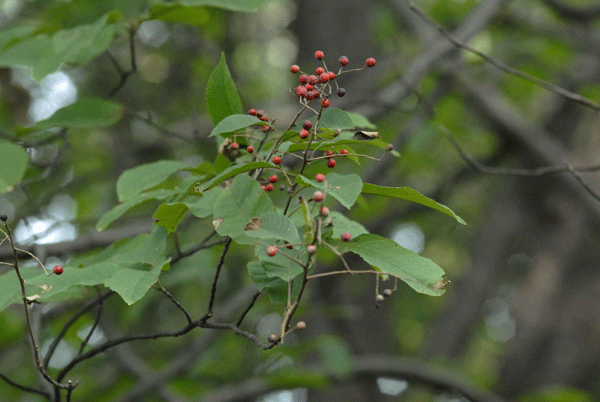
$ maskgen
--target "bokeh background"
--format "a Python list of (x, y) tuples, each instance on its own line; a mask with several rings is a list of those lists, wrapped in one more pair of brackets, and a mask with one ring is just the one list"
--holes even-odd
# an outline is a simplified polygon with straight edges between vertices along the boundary
[[(116, 93), (111, 93), (131, 64), (129, 37), (119, 36), (106, 52), (84, 66), (64, 66), (37, 82), (28, 68), (6, 67), (0, 67), (0, 132), (5, 137), (19, 125), (30, 125), (83, 97), (109, 98), (126, 106), (125, 116), (110, 128), (58, 131), (27, 146), (31, 165), (22, 184), (0, 197), (0, 212), (8, 215), (17, 240), (50, 266), (149, 230), (153, 205), (142, 205), (104, 232), (95, 232), (94, 223), (117, 202), (114, 183), (125, 169), (161, 159), (176, 159), (192, 166), (216, 154), (216, 145), (206, 139), (212, 127), (204, 102), (206, 80), (223, 51), (246, 108), (264, 109), (282, 129), (298, 110), (292, 63), (309, 72), (318, 66), (314, 51), (324, 50), (326, 64), (336, 70), (339, 56), (348, 56), (351, 67), (362, 67), (367, 56), (377, 58), (377, 67), (342, 77), (347, 96), (333, 99), (332, 106), (364, 114), (402, 157), (387, 156), (379, 163), (338, 162), (337, 173), (358, 173), (365, 181), (388, 186), (409, 186), (451, 208), (469, 223), (465, 227), (443, 214), (396, 200), (365, 198), (351, 215), (369, 229), (439, 263), (451, 281), (443, 297), (419, 295), (405, 285), (376, 307), (373, 281), (360, 276), (335, 276), (313, 283), (297, 316), (307, 322), (307, 330), (291, 335), (282, 346), (266, 352), (233, 333), (200, 330), (181, 338), (129, 343), (91, 359), (71, 374), (81, 379), (78, 401), (190, 401), (203, 400), (318, 401), (475, 401), (435, 386), (436, 375), (481, 390), (480, 400), (553, 401), (599, 401), (600, 315), (600, 203), (591, 192), (600, 190), (600, 181), (594, 169), (580, 173), (587, 189), (564, 166), (595, 167), (600, 147), (598, 110), (507, 72), (452, 43), (402, 0), (265, 0), (256, 13), (238, 13), (200, 6), (187, 24), (152, 20), (140, 24), (133, 39), (137, 69)], [(600, 8), (594, 0), (414, 0), (415, 6), (460, 41), (518, 70), (590, 99), (600, 102)], [(50, 31), (92, 22), (108, 11), (118, 8), (125, 23), (135, 24), (154, 1), (130, 0), (0, 0), (0, 30), (23, 24), (36, 24)], [(122, 334), (167, 330), (184, 324), (167, 299), (150, 295), (130, 307), (116, 297), (107, 299), (93, 343)], [(221, 248), (207, 249), (179, 261), (160, 281), (198, 316), (203, 314)], [(16, 305), (0, 313), (0, 373), (35, 387), (39, 382), (26, 341), (22, 307)], [(217, 312), (230, 319), (243, 308), (253, 288), (244, 266), (253, 251), (238, 245), (225, 262)], [(35, 306), (35, 327), (44, 350), (71, 315), (96, 292), (91, 289), (74, 292), (74, 300)], [(281, 320), (281, 309), (262, 298), (248, 316), (246, 326), (264, 339)], [(77, 352), (77, 344), (95, 319), (92, 313), (79, 321), (63, 340), (51, 366), (57, 369)], [(187, 222), (180, 240), (183, 248), (210, 234), (210, 222)], [(7, 401), (39, 400), (0, 381), (0, 399)], [(320, 265), (339, 269), (335, 255), (321, 255)], [(0, 257), (10, 258), (10, 250), (1, 245)], [(557, 166), (553, 174), (534, 169)], [(409, 372), (422, 370), (415, 380)]]

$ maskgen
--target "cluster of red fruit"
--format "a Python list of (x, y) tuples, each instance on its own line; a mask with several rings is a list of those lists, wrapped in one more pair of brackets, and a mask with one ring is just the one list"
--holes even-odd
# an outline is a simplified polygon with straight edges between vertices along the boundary
[[(266, 247), (266, 251), (268, 256), (273, 257), (277, 254), (278, 250), (277, 246), (271, 245)], [(309, 244), (307, 247), (307, 253), (312, 255), (316, 253), (317, 251), (317, 247), (313, 244)], [(341, 235), (340, 239), (345, 242), (349, 242), (351, 239), (351, 235), (349, 232), (345, 232)], [(292, 248), (291, 245), (288, 245), (287, 248)]]
[[(300, 99), (308, 102), (320, 98), (320, 105), (325, 108), (329, 106), (330, 102), (328, 98), (331, 93), (331, 88), (329, 83), (334, 81), (342, 72), (343, 67), (348, 66), (349, 60), (345, 55), (339, 58), (340, 69), (337, 74), (328, 70), (324, 60), (324, 53), (321, 51), (315, 51), (315, 58), (323, 62), (323, 66), (316, 68), (315, 73), (311, 75), (301, 72), (299, 65), (292, 65), (289, 70), (293, 73), (301, 73), (298, 79), (300, 84), (296, 87), (295, 92)], [(373, 67), (376, 63), (375, 59), (369, 57), (366, 61), (366, 67)], [(336, 81), (337, 94), (341, 97), (345, 95), (345, 89), (338, 86)]]

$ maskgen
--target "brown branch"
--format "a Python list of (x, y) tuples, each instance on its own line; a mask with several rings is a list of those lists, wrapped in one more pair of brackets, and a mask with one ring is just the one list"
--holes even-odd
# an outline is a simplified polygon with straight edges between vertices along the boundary
[(43, 396), (50, 401), (51, 395), (50, 393), (46, 391), (33, 388), (19, 384), (10, 379), (5, 375), (1, 373), (0, 374), (0, 378), (13, 387), (17, 388), (23, 391)]

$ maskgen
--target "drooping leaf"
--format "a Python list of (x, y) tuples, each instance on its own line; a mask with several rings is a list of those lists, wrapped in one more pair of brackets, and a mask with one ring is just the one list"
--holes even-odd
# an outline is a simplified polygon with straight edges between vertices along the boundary
[(153, 217), (157, 225), (164, 227), (169, 233), (173, 233), (177, 228), (181, 222), (185, 217), (188, 211), (188, 207), (184, 203), (178, 202), (176, 203), (165, 203), (160, 205), (154, 213)]
[(207, 217), (213, 213), (214, 207), (216, 201), (220, 195), (222, 193), (223, 189), (219, 187), (213, 187), (213, 188), (205, 192), (201, 195), (192, 195), (187, 197), (183, 202), (190, 210), (193, 215), (199, 218), (203, 218)]
[(350, 129), (354, 127), (354, 124), (351, 117), (344, 110), (333, 108), (328, 108), (321, 113), (320, 125), (328, 128), (332, 130), (339, 130)]
[(137, 236), (132, 239), (127, 239), (118, 245), (115, 249), (112, 254), (107, 257), (106, 260), (127, 265), (149, 264), (154, 266), (159, 265), (163, 265), (166, 258), (166, 241), (168, 234), (166, 229), (160, 226), (156, 225), (150, 233), (144, 233)]
[(211, 6), (224, 9), (226, 10), (242, 12), (252, 12), (256, 11), (265, 4), (267, 0), (181, 0), (180, 3), (184, 5), (195, 6)]
[(414, 189), (407, 187), (385, 187), (363, 182), (362, 193), (365, 194), (370, 194), (396, 198), (405, 200), (417, 203), (442, 212), (452, 217), (465, 226), (466, 222), (449, 208), (423, 195)]
[(443, 277), (444, 271), (431, 260), (404, 248), (392, 240), (373, 234), (363, 234), (348, 242), (342, 242), (338, 243), (342, 253), (349, 251), (356, 253), (375, 269), (381, 272), (398, 278), (405, 282), (417, 292), (435, 296), (443, 294), (445, 281)]
[(123, 113), (123, 106), (114, 102), (100, 99), (81, 99), (70, 105), (62, 108), (55, 112), (50, 118), (37, 122), (33, 126), (24, 128), (19, 128), (18, 133), (24, 134), (56, 127), (75, 128), (89, 128), (109, 126), (117, 122), (121, 117)]
[(222, 53), (220, 61), (211, 74), (206, 87), (206, 103), (209, 114), (214, 125), (216, 125), (226, 117), (235, 114), (242, 114), (242, 107), (240, 98), (237, 89), (227, 66), (224, 53)]
[(328, 173), (324, 182), (319, 182), (300, 175), (296, 177), (296, 182), (306, 185), (312, 186), (334, 197), (343, 205), (347, 208), (350, 209), (360, 194), (362, 189), (363, 183), (359, 176), (355, 174), (343, 175), (335, 173)]
[[(275, 276), (269, 276), (264, 266), (262, 261), (251, 261), (246, 265), (251, 278), (259, 290), (267, 289), (271, 302), (275, 304), (285, 304), (288, 300), (288, 292), (289, 286), (287, 282)], [(292, 299), (298, 296), (301, 283), (301, 277), (298, 276), (292, 280)]]
[(149, 289), (157, 280), (162, 269), (168, 266), (170, 259), (161, 264), (158, 264), (148, 271), (127, 268), (121, 269), (104, 282), (104, 285), (110, 288), (119, 294), (126, 303), (130, 305), (138, 301), (146, 294)]
[(277, 168), (277, 166), (271, 163), (265, 162), (251, 162), (243, 164), (239, 165), (234, 165), (227, 168), (220, 173), (209, 181), (205, 183), (200, 186), (201, 191), (205, 191), (232, 177), (236, 176), (242, 173), (257, 169), (270, 167), (271, 168)]
[(259, 183), (247, 175), (239, 175), (234, 178), (230, 188), (224, 190), (215, 203), (215, 207), (213, 212), (216, 231), (222, 236), (231, 236), (237, 243), (244, 244), (253, 244), (255, 240), (245, 235), (245, 227), (253, 218), (257, 218), (269, 211), (273, 211), (274, 207), (270, 198), (262, 189)]
[(252, 125), (268, 125), (268, 123), (263, 122), (256, 117), (251, 115), (243, 114), (232, 114), (224, 118), (218, 123), (209, 136), (210, 137), (216, 136), (220, 134), (230, 133)]
[(117, 193), (119, 201), (124, 201), (134, 196), (163, 182), (172, 174), (185, 168), (182, 162), (176, 161), (164, 160), (141, 165), (124, 172), (119, 178), (117, 182)]
[(12, 190), (13, 186), (21, 182), (27, 168), (28, 162), (28, 154), (22, 147), (7, 141), (0, 141), (0, 157), (3, 161), (0, 165), (0, 193), (4, 193)]
[(161, 189), (139, 194), (128, 199), (122, 203), (116, 206), (102, 216), (95, 226), (98, 231), (103, 230), (133, 207), (149, 200), (153, 200), (154, 199), (159, 200), (168, 198), (178, 193), (176, 190), (170, 190)]
[(246, 228), (245, 232), (247, 236), (260, 239), (277, 239), (286, 241), (293, 244), (297, 244), (300, 243), (300, 238), (298, 234), (298, 231), (290, 219), (282, 214), (273, 211), (269, 211), (258, 218), (258, 227)]
[(333, 229), (332, 238), (339, 238), (341, 234), (347, 232), (351, 234), (352, 238), (355, 238), (362, 234), (366, 234), (369, 233), (367, 229), (364, 226), (357, 222), (348, 218), (342, 214), (336, 211), (330, 211), (329, 217), (333, 223)]

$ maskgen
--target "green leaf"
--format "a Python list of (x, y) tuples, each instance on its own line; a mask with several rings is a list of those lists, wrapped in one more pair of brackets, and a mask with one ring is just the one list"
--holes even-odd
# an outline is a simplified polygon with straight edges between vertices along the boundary
[(4, 193), (12, 190), (15, 185), (21, 182), (27, 168), (28, 162), (28, 154), (22, 147), (10, 142), (0, 140), (0, 154), (3, 162), (0, 165), (0, 193)]
[[(246, 265), (251, 278), (259, 290), (267, 289), (270, 299), (272, 303), (283, 304), (287, 303), (288, 299), (288, 282), (276, 277), (269, 276), (266, 271), (262, 261), (251, 261)], [(298, 296), (300, 286), (302, 281), (300, 275), (292, 281), (292, 299)]]
[(211, 6), (223, 9), (232, 11), (245, 12), (253, 12), (257, 10), (265, 4), (267, 0), (181, 0), (180, 3), (184, 5), (195, 6)]
[(271, 163), (265, 162), (251, 162), (240, 165), (234, 165), (229, 167), (225, 169), (211, 180), (201, 186), (200, 185), (201, 191), (205, 191), (232, 177), (236, 176), (242, 173), (257, 169), (264, 168), (277, 168), (277, 166)]
[(123, 113), (123, 106), (114, 102), (100, 99), (80, 99), (74, 103), (58, 110), (50, 118), (38, 122), (30, 127), (18, 129), (20, 135), (55, 127), (78, 128), (92, 128), (109, 126), (117, 122), (121, 117)]
[(179, 193), (174, 190), (168, 190), (160, 189), (157, 190), (137, 195), (116, 206), (102, 216), (96, 225), (96, 229), (100, 231), (103, 230), (113, 222), (127, 212), (130, 208), (152, 199), (165, 199)]
[(151, 8), (149, 20), (160, 20), (177, 23), (187, 24), (197, 26), (204, 26), (210, 22), (210, 15), (206, 9), (198, 7), (188, 7), (178, 4), (156, 4)]
[(247, 175), (239, 175), (234, 178), (230, 188), (224, 190), (215, 202), (214, 215), (214, 222), (216, 230), (221, 236), (231, 236), (238, 244), (252, 244), (256, 241), (250, 238), (245, 235), (245, 228), (247, 224), (251, 222), (253, 218), (257, 218), (269, 211), (273, 211), (274, 207), (270, 198), (261, 187), (259, 183)]
[(348, 242), (339, 242), (339, 251), (343, 253), (350, 251), (359, 255), (377, 271), (397, 277), (405, 282), (417, 292), (435, 296), (443, 295), (444, 271), (431, 260), (404, 248), (392, 240), (373, 234), (364, 234)]
[(348, 113), (340, 109), (333, 108), (329, 109), (324, 110), (321, 116), (320, 125), (328, 128), (332, 130), (337, 130), (350, 129), (354, 127), (352, 119)]
[(226, 117), (235, 114), (242, 114), (242, 106), (237, 89), (227, 66), (224, 53), (222, 53), (220, 61), (211, 74), (206, 87), (206, 102), (208, 111), (214, 125), (216, 125)]
[(40, 36), (38, 37), (27, 38), (10, 44), (0, 51), (0, 66), (9, 67), (19, 65), (32, 67), (36, 65), (41, 58), (52, 53), (52, 45), (49, 38)]
[(237, 130), (253, 125), (268, 125), (268, 123), (263, 122), (259, 119), (254, 116), (245, 114), (232, 114), (234, 115), (229, 115), (221, 120), (212, 131), (209, 137), (220, 135), (218, 134), (232, 133)]
[(246, 235), (254, 238), (265, 239), (272, 239), (283, 240), (293, 244), (301, 243), (298, 231), (290, 219), (282, 214), (273, 211), (269, 211), (256, 220), (253, 224), (247, 226), (245, 231)]
[(363, 186), (362, 180), (357, 174), (342, 175), (335, 173), (328, 173), (324, 182), (318, 182), (315, 180), (311, 180), (301, 175), (297, 176), (296, 181), (302, 184), (312, 186), (334, 197), (343, 205), (347, 208), (350, 209), (360, 194)]
[[(303, 244), (292, 244), (292, 249), (289, 249), (277, 241), (269, 239), (264, 241), (263, 244), (257, 244), (254, 252), (262, 263), (266, 273), (270, 277), (277, 277), (285, 281), (289, 281), (303, 273), (303, 269), (301, 265), (307, 261), (308, 256), (306, 248)], [(276, 255), (272, 257), (267, 254), (266, 249), (269, 245), (279, 246)]]
[(35, 26), (31, 25), (18, 25), (11, 28), (2, 30), (0, 33), (0, 49), (4, 48), (6, 45), (18, 43), (18, 41), (23, 40), (35, 31)]
[(369, 234), (368, 230), (364, 226), (357, 222), (348, 218), (340, 213), (336, 211), (331, 211), (329, 216), (333, 224), (333, 232), (332, 237), (336, 238), (340, 238), (341, 234), (347, 232), (351, 234), (352, 238), (355, 238), (362, 234)]
[(151, 188), (163, 182), (172, 174), (185, 168), (182, 162), (176, 161), (164, 160), (141, 165), (124, 172), (119, 178), (117, 182), (117, 193), (119, 201), (124, 201), (135, 196), (143, 191)]
[(373, 124), (365, 117), (364, 116), (354, 112), (346, 112), (351, 119), (352, 119), (354, 129), (355, 128), (360, 128), (373, 130), (377, 127)]
[(466, 222), (449, 208), (423, 195), (414, 189), (407, 187), (398, 187), (400, 188), (379, 186), (369, 183), (363, 183), (362, 194), (370, 194), (396, 198), (405, 200), (417, 203), (442, 212), (456, 219), (461, 224), (466, 225)]
[(168, 234), (166, 229), (158, 225), (153, 227), (152, 232), (139, 235), (132, 239), (127, 239), (119, 243), (115, 248), (112, 255), (107, 258), (107, 260), (126, 265), (149, 264), (154, 266), (159, 265), (163, 265), (166, 258), (166, 242)]
[(119, 294), (126, 303), (130, 305), (141, 299), (147, 292), (150, 287), (156, 282), (161, 271), (167, 268), (169, 263), (170, 258), (162, 264), (158, 264), (149, 271), (126, 268), (118, 271), (103, 283), (110, 288)]
[(189, 196), (185, 199), (183, 203), (189, 208), (191, 213), (195, 216), (199, 218), (203, 218), (207, 217), (213, 213), (214, 207), (216, 201), (220, 195), (222, 193), (223, 189), (219, 187), (215, 187), (210, 190), (203, 192), (202, 195), (198, 194)]
[(188, 207), (183, 203), (179, 202), (177, 203), (167, 203), (161, 204), (155, 212), (153, 217), (157, 225), (164, 227), (169, 233), (173, 233), (185, 217), (188, 211)]

